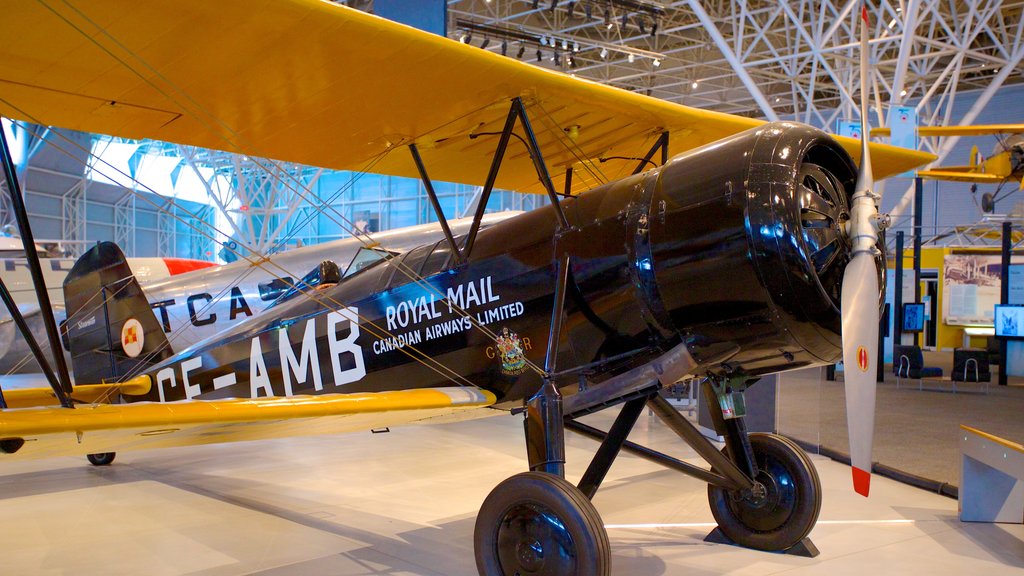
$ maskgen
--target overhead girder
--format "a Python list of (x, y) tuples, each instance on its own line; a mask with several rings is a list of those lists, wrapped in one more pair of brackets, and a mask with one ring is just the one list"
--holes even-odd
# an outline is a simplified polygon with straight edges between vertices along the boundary
[[(574, 2), (573, 17), (568, 14), (569, 1), (541, 2), (535, 10), (532, 1), (453, 0), (449, 2), (450, 20), (471, 19), (477, 23), (512, 28), (559, 41), (553, 49), (550, 42), (531, 46), (528, 55), (540, 48), (546, 57), (538, 64), (664, 99), (722, 111), (770, 118), (773, 111), (783, 118), (790, 115), (822, 126), (853, 114), (859, 94), (856, 66), (858, 2), (834, 0), (775, 2), (681, 0), (656, 4), (664, 8), (656, 35), (650, 35), (650, 15), (645, 33), (640, 33), (636, 12), (625, 11), (618, 2), (610, 2), (614, 15), (607, 23), (602, 16), (606, 2), (592, 2), (592, 18), (587, 19), (581, 8), (587, 1)], [(870, 8), (873, 30), (871, 59), (882, 103), (931, 101), (924, 113), (949, 109), (955, 94), (988, 87), (994, 81), (994, 70), (1009, 66), (1017, 71), (1010, 83), (1023, 75), (1013, 57), (1021, 41), (1021, 2), (970, 0), (953, 4), (939, 0), (879, 1)], [(561, 46), (562, 39), (581, 45), (572, 69), (563, 57), (558, 65), (548, 57)], [(626, 49), (639, 49), (663, 55), (657, 67), (651, 58), (629, 57)], [(610, 50), (601, 58), (607, 44), (623, 47), (623, 51)], [(489, 49), (500, 50), (500, 42), (490, 42)], [(455, 27), (450, 33), (457, 38), (461, 32)]]

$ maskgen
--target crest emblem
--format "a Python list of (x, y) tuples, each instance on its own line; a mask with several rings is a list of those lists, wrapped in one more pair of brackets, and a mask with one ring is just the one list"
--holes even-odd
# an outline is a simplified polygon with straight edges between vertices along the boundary
[(144, 331), (140, 322), (133, 318), (129, 318), (122, 327), (121, 336), (121, 340), (122, 348), (127, 356), (131, 358), (135, 358), (141, 354), (144, 343)]
[(502, 372), (507, 375), (517, 375), (523, 373), (526, 369), (526, 361), (524, 355), (521, 341), (517, 334), (510, 331), (506, 326), (496, 339), (496, 346), (500, 356), (502, 367)]

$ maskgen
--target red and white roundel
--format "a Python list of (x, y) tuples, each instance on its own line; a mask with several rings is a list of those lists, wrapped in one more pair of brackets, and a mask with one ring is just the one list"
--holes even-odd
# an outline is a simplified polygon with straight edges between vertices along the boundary
[(861, 346), (857, 348), (857, 362), (859, 367), (862, 372), (867, 372), (869, 360), (867, 351), (865, 347)]
[(128, 357), (135, 358), (142, 352), (144, 343), (144, 333), (143, 328), (140, 322), (133, 318), (129, 318), (123, 325), (121, 333), (121, 342), (123, 350)]

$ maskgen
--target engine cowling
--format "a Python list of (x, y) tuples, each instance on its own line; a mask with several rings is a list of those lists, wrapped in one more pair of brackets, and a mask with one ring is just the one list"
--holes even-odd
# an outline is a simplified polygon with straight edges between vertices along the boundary
[[(567, 212), (579, 227), (575, 238), (563, 239), (577, 262), (574, 274), (595, 313), (620, 334), (634, 335), (624, 344), (588, 351), (582, 360), (606, 357), (639, 345), (644, 337), (652, 337), (667, 346), (683, 340), (701, 370), (740, 369), (751, 375), (838, 361), (841, 356), (840, 290), (850, 247), (843, 230), (857, 170), (847, 153), (825, 132), (797, 123), (771, 123), (677, 156), (662, 168), (616, 182), (582, 196)], [(602, 269), (600, 256), (624, 248), (628, 280), (617, 293), (608, 288), (617, 284), (609, 274), (589, 276), (588, 271)], [(574, 340), (578, 352), (595, 339), (594, 328), (577, 325)], [(607, 239), (614, 229), (625, 230), (624, 238)]]
[(773, 123), (676, 158), (662, 170), (651, 196), (650, 249), (664, 320), (684, 338), (696, 360), (706, 362), (734, 348), (737, 352), (723, 360), (751, 375), (807, 365), (836, 362), (841, 356), (840, 294), (843, 272), (849, 257), (849, 244), (842, 229), (857, 172), (852, 160), (836, 142), (819, 130), (793, 123)]

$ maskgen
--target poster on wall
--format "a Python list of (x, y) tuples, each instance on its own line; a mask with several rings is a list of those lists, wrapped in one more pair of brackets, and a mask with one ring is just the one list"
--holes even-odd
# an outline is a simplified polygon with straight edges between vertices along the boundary
[[(1001, 256), (996, 253), (991, 254), (950, 254), (945, 257), (943, 271), (943, 316), (945, 324), (963, 326), (993, 326), (994, 306), (1000, 302), (1001, 265)], [(1011, 261), (1015, 263), (1024, 263), (1024, 259), (1014, 256)]]

